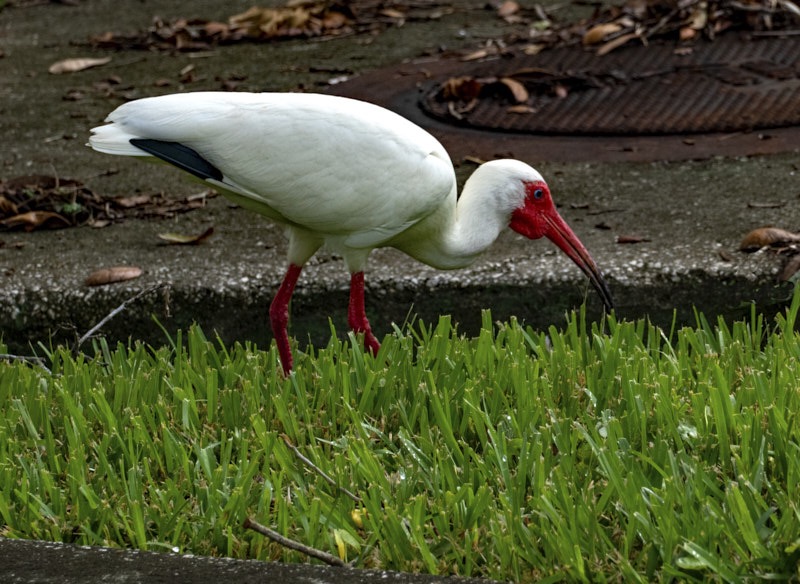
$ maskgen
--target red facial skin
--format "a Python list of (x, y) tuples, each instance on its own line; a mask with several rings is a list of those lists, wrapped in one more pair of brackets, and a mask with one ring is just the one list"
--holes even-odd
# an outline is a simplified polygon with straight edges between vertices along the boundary
[(524, 205), (513, 212), (509, 226), (515, 231), (531, 239), (538, 239), (548, 234), (547, 216), (560, 218), (555, 208), (548, 186), (542, 181), (524, 182), (526, 195)]
[(613, 301), (609, 290), (592, 257), (571, 229), (558, 213), (553, 202), (548, 186), (542, 181), (526, 181), (524, 185), (526, 194), (523, 206), (513, 211), (509, 225), (511, 229), (531, 239), (546, 237), (558, 246), (587, 276), (600, 295), (607, 309), (613, 308)]

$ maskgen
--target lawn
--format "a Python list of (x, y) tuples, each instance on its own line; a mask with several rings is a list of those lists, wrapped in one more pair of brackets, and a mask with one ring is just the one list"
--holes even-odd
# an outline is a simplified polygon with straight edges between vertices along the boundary
[(292, 562), (314, 561), (242, 526), (249, 517), (296, 541), (340, 557), (356, 566), (477, 576), (516, 581), (687, 581), (798, 580), (800, 573), (800, 339), (795, 329), (800, 293), (789, 308), (772, 323), (753, 312), (749, 320), (728, 325), (697, 315), (697, 326), (665, 331), (644, 321), (587, 323), (581, 311), (546, 332), (493, 320), (487, 311), (479, 336), (465, 337), (445, 316), (433, 325), (418, 323), (387, 336), (377, 357), (365, 355), (353, 338), (332, 339), (327, 346), (298, 355), (296, 373), (284, 380), (274, 351), (246, 345), (227, 347), (195, 328), (166, 341), (164, 347), (95, 345), (91, 355), (72, 356), (67, 349), (43, 350), (47, 367), (17, 361), (0, 363), (0, 536)]

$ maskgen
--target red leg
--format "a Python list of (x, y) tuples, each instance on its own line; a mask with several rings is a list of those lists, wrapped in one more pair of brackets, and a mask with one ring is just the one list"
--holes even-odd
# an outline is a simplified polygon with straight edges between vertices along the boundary
[(296, 283), (303, 267), (294, 264), (290, 264), (286, 274), (270, 306), (269, 312), (271, 325), (276, 342), (284, 374), (288, 375), (292, 369), (293, 361), (288, 335), (289, 303)]
[(378, 351), (381, 345), (373, 334), (365, 312), (364, 291), (364, 272), (356, 272), (351, 275), (350, 299), (348, 311), (348, 324), (355, 333), (363, 333), (364, 337), (364, 345), (374, 356)]

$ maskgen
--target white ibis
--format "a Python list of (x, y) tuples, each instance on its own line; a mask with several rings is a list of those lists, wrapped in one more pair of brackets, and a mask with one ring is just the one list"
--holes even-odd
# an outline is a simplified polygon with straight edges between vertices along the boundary
[(289, 267), (268, 312), (284, 373), (290, 373), (293, 363), (288, 334), (289, 302), (304, 264), (323, 244), (343, 257), (351, 276), (348, 321), (354, 332), (363, 334), (365, 346), (375, 354), (380, 345), (371, 330), (364, 306), (364, 271), (369, 253), (376, 247), (392, 246), (420, 261), (442, 270), (469, 266), (508, 227), (533, 240), (546, 235), (573, 260), (588, 277), (607, 308), (613, 307), (610, 292), (592, 257), (555, 209), (547, 184), (535, 169), (517, 160), (493, 160), (478, 167), (466, 183), (459, 199), (454, 168), (445, 149), (432, 135), (399, 115), (366, 102), (320, 94), (199, 92), (147, 98), (123, 104), (107, 117), (108, 124), (93, 129), (88, 145), (103, 153), (160, 159), (187, 172), (215, 188), (235, 202), (287, 227)]

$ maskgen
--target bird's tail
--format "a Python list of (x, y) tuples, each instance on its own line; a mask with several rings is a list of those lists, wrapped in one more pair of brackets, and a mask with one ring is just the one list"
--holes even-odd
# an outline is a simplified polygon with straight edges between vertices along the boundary
[(137, 156), (149, 156), (149, 154), (131, 144), (129, 140), (142, 137), (130, 133), (126, 131), (118, 124), (113, 123), (93, 128), (87, 145), (97, 151), (114, 155)]

